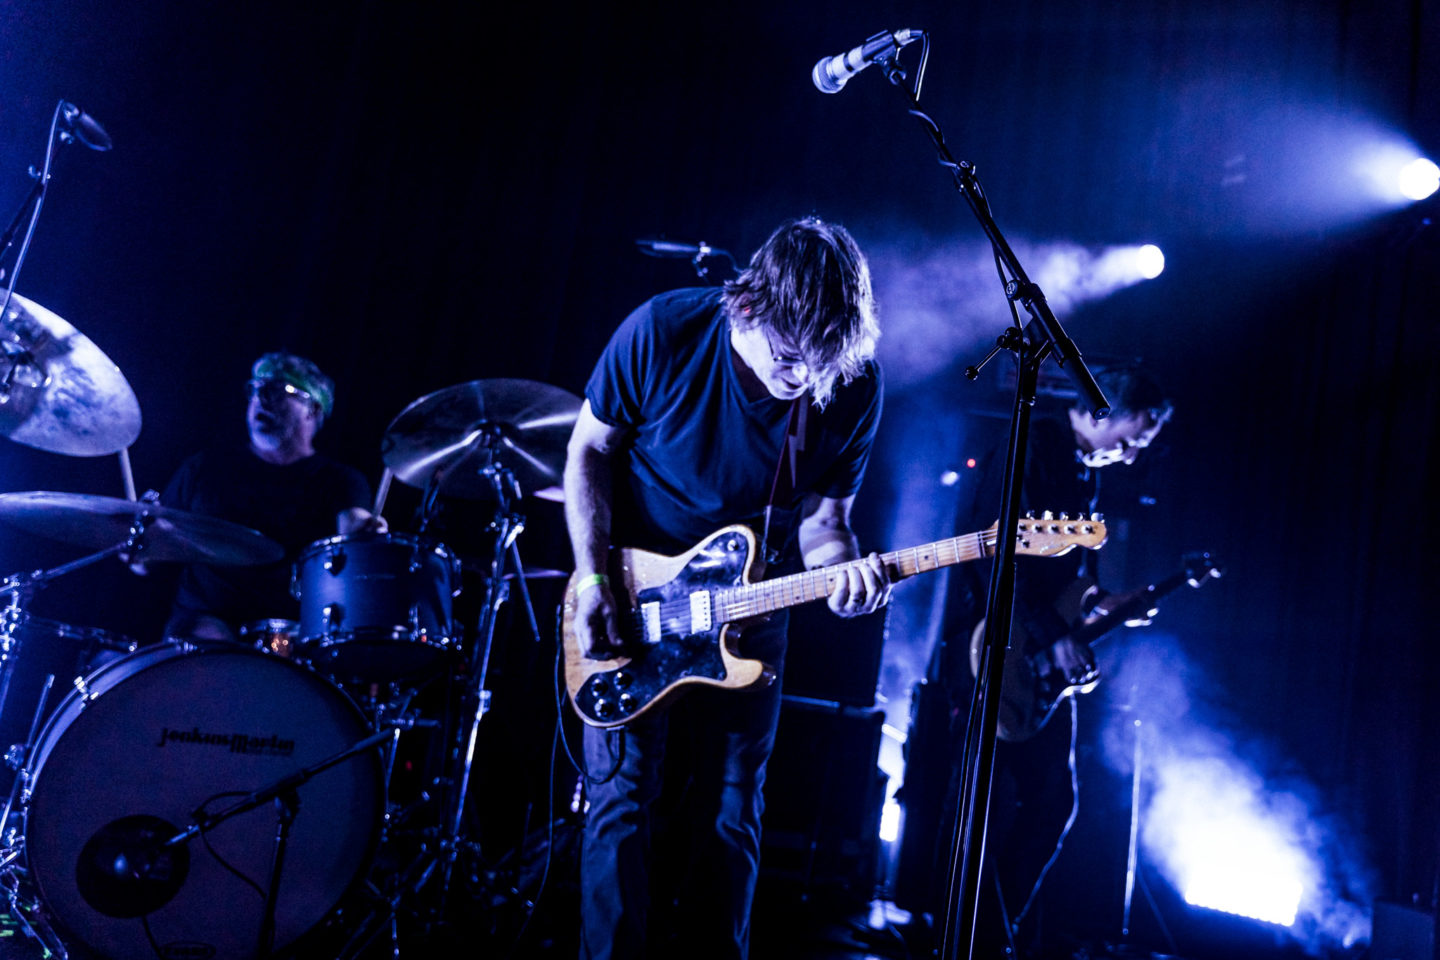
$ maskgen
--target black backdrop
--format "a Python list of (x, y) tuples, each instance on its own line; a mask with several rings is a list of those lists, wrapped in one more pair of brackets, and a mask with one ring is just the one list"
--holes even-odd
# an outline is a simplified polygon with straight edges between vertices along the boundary
[[(960, 385), (955, 372), (1005, 321), (995, 286), (951, 282), (948, 262), (983, 261), (977, 230), (883, 78), (866, 73), (833, 98), (809, 86), (810, 65), (885, 26), (922, 26), (935, 36), (924, 98), (959, 156), (976, 162), (1004, 229), (1023, 244), (1160, 242), (1170, 262), (1161, 279), (1067, 311), (1067, 323), (1087, 353), (1146, 357), (1181, 408), (1152, 461), (1117, 481), (1111, 509), (1127, 532), (1110, 562), (1135, 581), (1167, 572), (1180, 548), (1206, 546), (1230, 560), (1231, 576), (1203, 603), (1180, 605), (1166, 627), (1183, 638), (1238, 724), (1311, 780), (1361, 839), (1382, 896), (1431, 895), (1440, 840), (1437, 713), (1427, 703), (1440, 667), (1421, 593), (1433, 579), (1426, 494), (1436, 488), (1436, 243), (1412, 210), (1360, 210), (1324, 197), (1352, 193), (1330, 124), (1335, 118), (1401, 134), (1440, 152), (1440, 5), (1422, 0), (1190, 4), (1029, 0), (997, 6), (833, 3), (667, 5), (615, 14), (596, 4), (479, 7), (465, 4), (60, 2), (0, 5), (0, 202), (19, 205), (56, 99), (72, 99), (109, 128), (112, 154), (65, 148), (18, 290), (72, 321), (122, 367), (141, 401), (146, 426), (132, 453), (139, 485), (158, 487), (186, 454), (218, 432), (241, 430), (241, 383), (255, 354), (281, 346), (312, 356), (338, 380), (338, 407), (321, 446), (377, 476), (383, 427), (412, 399), (453, 383), (498, 376), (537, 379), (578, 392), (610, 329), (644, 296), (693, 280), (686, 264), (637, 257), (633, 239), (663, 233), (748, 253), (781, 217), (814, 212), (848, 224), (871, 253), (882, 301), (890, 404), (859, 525), (871, 545), (945, 519), (946, 494), (931, 478), (962, 456), (973, 411), (1003, 409), (1003, 398)], [(109, 565), (71, 576), (36, 601), (41, 614), (153, 638), (164, 615), (166, 576), (138, 582)], [(72, 460), (0, 442), (2, 487), (120, 494), (114, 459)], [(898, 703), (924, 654), (929, 586), (913, 584), (895, 615), (885, 683)], [(71, 558), (72, 549), (9, 531), (1, 542), (7, 570)], [(558, 511), (536, 504), (531, 527), (538, 553), (563, 540)]]

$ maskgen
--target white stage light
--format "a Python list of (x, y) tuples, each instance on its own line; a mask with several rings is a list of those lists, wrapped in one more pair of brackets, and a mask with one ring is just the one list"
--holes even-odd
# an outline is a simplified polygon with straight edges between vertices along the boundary
[(1296, 881), (1258, 875), (1238, 876), (1232, 871), (1226, 870), (1201, 877), (1192, 883), (1183, 893), (1188, 904), (1287, 927), (1293, 925), (1302, 893), (1302, 886)]
[(1157, 277), (1163, 272), (1165, 264), (1164, 254), (1158, 246), (1151, 244), (1141, 245), (1136, 254), (1137, 260), (1137, 267), (1145, 279), (1153, 279)]
[(1399, 171), (1398, 182), (1400, 192), (1409, 199), (1418, 201), (1426, 199), (1440, 189), (1440, 167), (1430, 160), (1422, 157), (1408, 163)]

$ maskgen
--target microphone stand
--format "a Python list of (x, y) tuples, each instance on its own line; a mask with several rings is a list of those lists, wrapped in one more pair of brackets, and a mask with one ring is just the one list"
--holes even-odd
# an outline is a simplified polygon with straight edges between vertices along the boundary
[[(998, 529), (1013, 532), (1018, 526), (1030, 417), (1035, 401), (1039, 367), (1052, 352), (1097, 420), (1108, 415), (1110, 406), (1077, 349), (1055, 316), (1038, 285), (1031, 281), (995, 222), (972, 164), (956, 160), (946, 145), (939, 125), (919, 108), (918, 97), (931, 41), (925, 34), (915, 88), (909, 87), (895, 51), (875, 61), (892, 85), (906, 94), (909, 114), (916, 117), (932, 141), (942, 165), (952, 172), (957, 191), (963, 196), (990, 241), (998, 262), (1010, 276), (1004, 287), (1014, 315), (1016, 302), (1032, 317), (1023, 332), (1017, 324), (1006, 331), (980, 364), (966, 369), (967, 379), (975, 380), (982, 366), (1003, 349), (1014, 353), (1018, 371)], [(941, 960), (954, 960), (973, 956), (980, 879), (988, 821), (1004, 664), (1003, 651), (1008, 647), (1014, 600), (1016, 564), (1015, 536), (1000, 536), (997, 541), (987, 601), (987, 622), (966, 734), (953, 834)]]
[(198, 814), (190, 826), (168, 838), (160, 845), (162, 849), (187, 843), (196, 836), (211, 830), (223, 822), (274, 800), (277, 810), (277, 830), (273, 849), (271, 869), (258, 942), (258, 957), (264, 959), (273, 956), (275, 928), (275, 913), (278, 902), (278, 890), (285, 859), (290, 831), (299, 808), (298, 788), (323, 771), (385, 742), (398, 739), (401, 727), (395, 726), (372, 735), (335, 754), (253, 792), (244, 798), (218, 812)]

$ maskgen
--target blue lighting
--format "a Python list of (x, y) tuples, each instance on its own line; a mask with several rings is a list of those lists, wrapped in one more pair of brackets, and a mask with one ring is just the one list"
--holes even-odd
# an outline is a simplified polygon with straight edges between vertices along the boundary
[(1417, 201), (1426, 199), (1440, 189), (1440, 169), (1433, 161), (1422, 157), (1409, 162), (1399, 171), (1398, 184), (1400, 191), (1406, 198)]

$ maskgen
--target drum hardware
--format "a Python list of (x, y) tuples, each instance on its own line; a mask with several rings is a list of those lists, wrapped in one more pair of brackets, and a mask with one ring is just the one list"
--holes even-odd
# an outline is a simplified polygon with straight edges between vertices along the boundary
[(446, 546), (406, 534), (349, 534), (317, 541), (300, 554), (292, 571), (291, 592), (300, 602), (300, 641), (303, 651), (315, 667), (346, 685), (416, 681), (436, 674), (457, 644), (452, 617), (452, 600), (459, 591), (459, 564)]
[(430, 498), (440, 495), (488, 501), (498, 495), (489, 468), (506, 468), (526, 491), (538, 495), (558, 488), (564, 464), (566, 445), (581, 406), (581, 399), (558, 387), (528, 380), (494, 379), (459, 384), (431, 393), (410, 404), (389, 425), (382, 441), (382, 457), (388, 470), (401, 482), (425, 491), (433, 487)]
[(188, 842), (237, 816), (273, 801), (276, 808), (277, 826), (258, 942), (258, 956), (265, 959), (274, 955), (275, 915), (291, 830), (301, 806), (297, 789), (320, 773), (389, 740), (392, 746), (399, 736), (399, 726), (377, 732), (328, 757), (264, 786), (220, 811), (208, 813), (198, 809), (190, 826), (177, 830), (162, 818), (145, 815), (126, 817), (103, 826), (82, 848), (80, 859), (81, 895), (94, 909), (108, 916), (129, 918), (149, 915), (173, 900), (184, 884), (189, 872)]
[[(26, 739), (23, 743), (10, 745), (6, 753), (6, 763), (16, 774), (4, 807), (0, 811), (0, 849), (18, 849), (18, 837), (11, 832), (9, 824), (11, 814), (20, 794), (28, 788), (28, 777), (26, 773), (35, 741), (46, 713), (46, 709), (55, 678), (51, 673), (43, 682), (40, 698), (32, 718)], [(0, 872), (4, 867), (4, 861), (0, 861)]]
[[(261, 957), (282, 950), (328, 915), (375, 849), (385, 806), (380, 757), (365, 751), (427, 721), (413, 714), (379, 729), (368, 724), (341, 690), (305, 666), (239, 646), (190, 652), (157, 644), (107, 665), (86, 679), (93, 700), (85, 706), (74, 693), (59, 705), (37, 738), (27, 770), (23, 831), (0, 856), (0, 880), (34, 921), (49, 923), (110, 960), (153, 960), (154, 955), (250, 955), (262, 936)], [(292, 792), (325, 816), (292, 818), (282, 802), (274, 830), (246, 812)], [(240, 895), (237, 878), (262, 878), (269, 869), (270, 893), (247, 880), (267, 905)], [(174, 695), (207, 686), (234, 692), (234, 700)], [(94, 780), (118, 764), (124, 768), (105, 791), (93, 790)], [(206, 850), (190, 849), (188, 864), (176, 851), (200, 835)], [(212, 813), (207, 806), (231, 795), (242, 799)], [(349, 759), (348, 772), (311, 780)], [(271, 782), (251, 792), (256, 778)], [(123, 856), (131, 871), (115, 865)]]
[(14, 441), (43, 450), (74, 456), (96, 456), (114, 453), (132, 444), (140, 432), (140, 410), (134, 394), (117, 367), (90, 341), (59, 316), (14, 292), (47, 193), (57, 143), (73, 142), (79, 132), (81, 142), (97, 150), (108, 149), (108, 138), (93, 120), (63, 100), (58, 102), (52, 117), (42, 165), (29, 168), (34, 183), (0, 240), (0, 256), (7, 252), (28, 209), (29, 221), (0, 303), (0, 358), (4, 371), (0, 379), (0, 432)]
[[(433, 393), (409, 405), (390, 425), (381, 450), (387, 468), (380, 487), (387, 492), (391, 478), (421, 490), (417, 545), (424, 544), (441, 496), (495, 501), (493, 552), (483, 563), (488, 572), (473, 641), (460, 646), (465, 659), (451, 675), (462, 677), (457, 717), (439, 772), (408, 805), (389, 808), (386, 815), (387, 849), (394, 859), (376, 881), (367, 885), (372, 900), (339, 956), (353, 958), (387, 932), (398, 955), (398, 921), (407, 914), (425, 924), (444, 918), (457, 861), (467, 853), (479, 856), (478, 846), (466, 839), (463, 819), (473, 780), (479, 725), (491, 707), (491, 691), (486, 687), (491, 648), (500, 609), (510, 597), (511, 583), (518, 584), (533, 637), (540, 639), (518, 545), (526, 521), (517, 509), (525, 489), (557, 489), (568, 440), (581, 400), (560, 389), (519, 379), (467, 383)], [(325, 588), (353, 574), (358, 559), (348, 543), (344, 555), (319, 559), (318, 546), (296, 566), (303, 621), (307, 605), (332, 632), (354, 618), (353, 599), (313, 596), (312, 581)], [(406, 629), (423, 628), (428, 612), (423, 602), (408, 608)], [(405, 573), (419, 578), (427, 574), (425, 550), (415, 549)], [(436, 820), (413, 824), (412, 819), (426, 807), (436, 811)], [(451, 574), (458, 579), (459, 565), (452, 559)], [(374, 709), (382, 717), (386, 708), (382, 702)], [(377, 494), (377, 513), (385, 497)]]
[[(0, 717), (3, 717), (15, 666), (22, 646), (14, 631), (23, 619), (23, 606), (34, 594), (54, 580), (67, 574), (128, 550), (138, 553), (145, 549), (146, 526), (141, 517), (137, 517), (123, 540), (97, 552), (49, 569), (11, 574), (0, 581), (0, 594), (8, 597), (7, 605), (0, 617)], [(8, 497), (25, 497), (25, 494), (0, 494), (0, 502)], [(4, 503), (0, 503), (0, 519), (6, 519)]]
[(256, 565), (276, 562), (284, 556), (284, 547), (256, 531), (225, 520), (161, 505), (146, 496), (137, 501), (94, 495), (39, 491), (0, 494), (0, 520), (24, 531), (74, 545), (103, 551), (88, 562), (122, 552), (150, 562), (198, 563), (217, 565)]
[(300, 643), (300, 625), (298, 621), (275, 618), (270, 618), (262, 620), (249, 622), (241, 625), (238, 632), (241, 642), (254, 646), (258, 650), (288, 659), (294, 658), (298, 654)]

